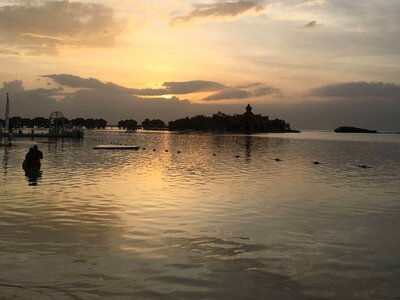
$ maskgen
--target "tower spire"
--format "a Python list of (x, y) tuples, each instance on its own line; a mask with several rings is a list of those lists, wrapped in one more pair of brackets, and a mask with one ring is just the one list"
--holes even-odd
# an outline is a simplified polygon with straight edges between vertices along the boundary
[(246, 112), (250, 113), (252, 110), (252, 108), (249, 103), (246, 108)]

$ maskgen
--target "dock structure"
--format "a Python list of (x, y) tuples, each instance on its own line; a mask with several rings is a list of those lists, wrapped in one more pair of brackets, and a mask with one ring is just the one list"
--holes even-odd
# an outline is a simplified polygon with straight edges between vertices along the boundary
[(140, 148), (140, 146), (128, 145), (96, 145), (98, 146), (94, 146), (93, 149), (98, 150), (139, 150)]
[(1, 133), (2, 138), (3, 137), (20, 138), (75, 138), (80, 139), (84, 137), (84, 135), (83, 131), (73, 131), (61, 133), (48, 133), (44, 132), (40, 133), (36, 133), (33, 129), (30, 133)]
[[(23, 132), (21, 128), (10, 122), (10, 102), (9, 95), (7, 92), (6, 102), (5, 119), (5, 123), (4, 130), (1, 130), (0, 133), (1, 138), (6, 137), (9, 143), (14, 138), (74, 138), (79, 139), (83, 138), (84, 135), (83, 128), (73, 127), (60, 111), (56, 111), (51, 113), (48, 119), (48, 126), (44, 125), (46, 128), (45, 130), (41, 129), (29, 128), (30, 132)], [(12, 127), (16, 127), (14, 131)]]

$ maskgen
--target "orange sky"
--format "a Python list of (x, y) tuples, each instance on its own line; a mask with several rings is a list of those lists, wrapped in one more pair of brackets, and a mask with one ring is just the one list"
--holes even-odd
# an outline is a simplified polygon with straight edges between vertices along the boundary
[[(341, 84), (349, 84), (350, 94), (364, 96), (366, 92), (357, 90), (365, 86), (352, 84), (363, 83), (372, 84), (367, 89), (376, 89), (375, 83), (383, 83), (384, 88), (391, 89), (387, 84), (394, 84), (397, 88), (400, 81), (400, 26), (398, 21), (400, 2), (393, 0), (384, 1), (372, 0), (354, 1), (334, 0), (215, 0), (203, 1), (174, 0), (32, 1), (4, 1), (0, 2), (0, 82), (7, 82), (20, 79), (25, 90), (38, 88), (61, 87), (67, 91), (71, 86), (40, 76), (56, 74), (68, 74), (85, 79), (94, 78), (104, 83), (109, 82), (129, 89), (161, 89), (165, 82), (185, 82), (202, 81), (220, 83), (223, 88), (217, 90), (204, 88), (201, 93), (195, 90), (179, 94), (156, 94), (167, 99), (175, 96), (181, 100), (188, 100), (192, 103), (226, 105), (251, 103), (297, 103), (307, 99), (322, 101), (327, 98), (343, 97)], [(328, 86), (330, 93), (314, 93), (315, 89)], [(147, 99), (155, 96), (142, 94)], [(395, 96), (399, 95), (396, 88)]]

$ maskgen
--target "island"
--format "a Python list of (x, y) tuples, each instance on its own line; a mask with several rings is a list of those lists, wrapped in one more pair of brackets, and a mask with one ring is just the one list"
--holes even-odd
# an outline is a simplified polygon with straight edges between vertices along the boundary
[(372, 130), (359, 128), (355, 127), (347, 126), (343, 126), (336, 128), (334, 131), (337, 133), (377, 133), (377, 130)]
[(251, 105), (247, 105), (244, 114), (236, 114), (232, 116), (221, 112), (216, 113), (211, 116), (198, 115), (190, 118), (188, 117), (169, 122), (168, 127), (169, 131), (181, 131), (226, 132), (251, 133), (297, 133), (300, 131), (291, 129), (290, 124), (281, 119), (275, 119), (271, 120), (268, 116), (263, 116), (260, 114), (253, 114)]

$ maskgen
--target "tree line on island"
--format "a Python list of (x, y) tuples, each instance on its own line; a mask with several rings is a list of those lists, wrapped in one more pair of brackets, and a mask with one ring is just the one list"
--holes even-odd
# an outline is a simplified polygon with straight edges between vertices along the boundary
[[(210, 116), (199, 115), (192, 117), (186, 117), (171, 121), (167, 124), (163, 121), (159, 119), (146, 119), (139, 125), (137, 121), (133, 119), (120, 120), (117, 124), (118, 129), (134, 130), (141, 128), (145, 130), (159, 130), (182, 131), (198, 131), (215, 132), (234, 131), (238, 132), (243, 131), (250, 132), (297, 132), (290, 128), (290, 124), (280, 119), (269, 120), (268, 117), (263, 117), (262, 123), (257, 123), (253, 120), (243, 119), (241, 115), (230, 115), (219, 112)], [(10, 128), (49, 128), (49, 119), (41, 117), (37, 117), (32, 119), (17, 117), (12, 117), (10, 120)], [(78, 118), (69, 120), (64, 117), (63, 123), (68, 126), (90, 129), (105, 129), (108, 123), (105, 119), (88, 119)], [(0, 120), (4, 127), (4, 120)]]
[(140, 125), (136, 120), (132, 119), (120, 120), (117, 125), (119, 129), (134, 130), (141, 128), (145, 130), (158, 130), (181, 131), (202, 131), (213, 132), (236, 131), (247, 131), (270, 132), (299, 132), (295, 130), (292, 130), (289, 123), (281, 119), (268, 120), (264, 122), (263, 130), (252, 128), (251, 125), (248, 129), (235, 126), (232, 121), (239, 116), (237, 115), (232, 116), (219, 112), (210, 116), (199, 115), (192, 117), (187, 117), (168, 122), (168, 124), (159, 119), (145, 119)]
[[(36, 117), (32, 119), (28, 118), (16, 117), (11, 117), (9, 120), (9, 124), (10, 128), (18, 129), (23, 128), (49, 128), (49, 119), (42, 117)], [(71, 119), (63, 118), (62, 122), (68, 126), (78, 127), (90, 129), (105, 129), (107, 126), (107, 121), (103, 119), (94, 119), (90, 118), (86, 119), (81, 118)], [(0, 118), (1, 125), (5, 126), (5, 121)]]
[(264, 126), (254, 127), (258, 123), (252, 124), (252, 120), (237, 121), (236, 119), (241, 116), (239, 115), (232, 116), (221, 112), (216, 113), (211, 116), (198, 115), (190, 118), (188, 117), (169, 122), (168, 127), (171, 131), (191, 130), (196, 131), (245, 131), (268, 132), (295, 132), (290, 128), (290, 124), (281, 119), (268, 120), (268, 118), (261, 123)]

